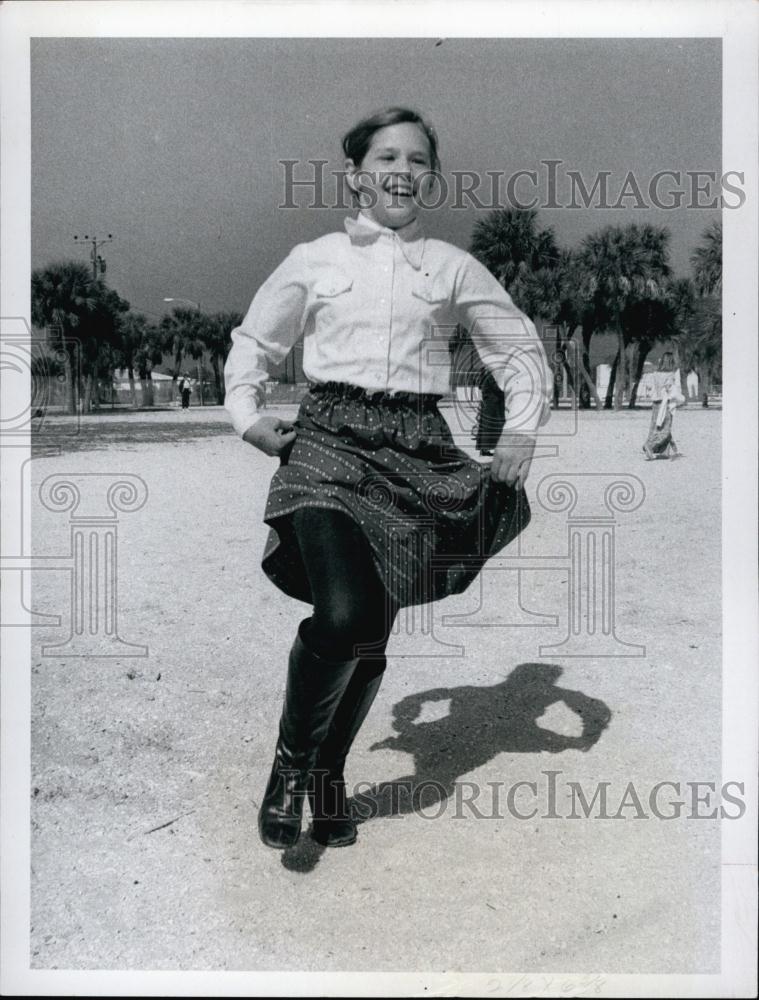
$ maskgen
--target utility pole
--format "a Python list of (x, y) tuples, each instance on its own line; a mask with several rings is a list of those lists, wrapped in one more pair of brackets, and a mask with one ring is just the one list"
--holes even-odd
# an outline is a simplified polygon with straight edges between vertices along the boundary
[(93, 272), (93, 280), (97, 282), (98, 274), (103, 275), (106, 270), (106, 263), (103, 257), (98, 254), (98, 247), (113, 241), (113, 236), (109, 233), (107, 238), (99, 239), (95, 236), (91, 237), (86, 233), (84, 236), (74, 235), (74, 241), (78, 242), (90, 242), (92, 245), (90, 256)]

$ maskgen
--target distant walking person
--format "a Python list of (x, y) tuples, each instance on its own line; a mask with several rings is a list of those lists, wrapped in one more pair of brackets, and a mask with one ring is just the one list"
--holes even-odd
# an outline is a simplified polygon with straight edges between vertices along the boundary
[(686, 402), (680, 387), (680, 370), (675, 368), (674, 357), (671, 352), (665, 352), (661, 359), (658, 370), (654, 375), (654, 395), (648, 437), (643, 447), (647, 460), (663, 457), (665, 458), (676, 457), (680, 454), (672, 435), (673, 415), (677, 406)]
[(697, 372), (691, 368), (687, 374), (686, 379), (686, 384), (688, 392), (688, 399), (696, 399), (698, 395), (699, 378)]
[(180, 382), (181, 404), (182, 409), (187, 409), (189, 408), (191, 393), (191, 383), (189, 377), (185, 375)]

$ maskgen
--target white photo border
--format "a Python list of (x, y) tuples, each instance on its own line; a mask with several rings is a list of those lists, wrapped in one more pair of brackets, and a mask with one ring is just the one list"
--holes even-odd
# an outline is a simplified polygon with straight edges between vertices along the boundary
[[(434, 2), (355, 3), (339, 2), (250, 2), (14, 2), (0, 7), (0, 73), (2, 112), (0, 306), (3, 328), (15, 316), (29, 320), (30, 230), (30, 38), (35, 37), (462, 37), (603, 38), (722, 37), (723, 46), (723, 168), (743, 171), (746, 200), (740, 209), (724, 212), (723, 521), (723, 773), (745, 783), (746, 814), (740, 819), (722, 823), (722, 972), (718, 975), (562, 975), (502, 974), (174, 972), (36, 970), (29, 967), (30, 629), (0, 629), (3, 662), (1, 713), (2, 850), (1, 985), (4, 995), (233, 995), (536, 996), (594, 995), (599, 997), (754, 996), (756, 988), (757, 670), (759, 648), (757, 624), (757, 275), (759, 268), (757, 229), (757, 6), (749, 0), (603, 2), (575, 0), (535, 3), (472, 2), (465, 4)], [(17, 530), (23, 497), (28, 502), (29, 441), (4, 452), (1, 470), (3, 543)], [(19, 413), (28, 402), (15, 381), (3, 380), (8, 408)], [(402, 25), (402, 32), (389, 32), (388, 23)]]

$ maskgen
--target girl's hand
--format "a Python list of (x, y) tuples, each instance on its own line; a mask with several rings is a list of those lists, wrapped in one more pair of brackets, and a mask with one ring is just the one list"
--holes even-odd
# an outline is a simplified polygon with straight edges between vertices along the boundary
[(491, 469), (491, 478), (495, 481), (522, 488), (529, 474), (532, 459), (536, 443), (536, 436), (532, 434), (508, 432), (504, 430), (495, 449)]
[(297, 435), (292, 423), (273, 417), (264, 416), (259, 418), (243, 435), (243, 440), (253, 445), (266, 454), (273, 457), (277, 457), (293, 443)]

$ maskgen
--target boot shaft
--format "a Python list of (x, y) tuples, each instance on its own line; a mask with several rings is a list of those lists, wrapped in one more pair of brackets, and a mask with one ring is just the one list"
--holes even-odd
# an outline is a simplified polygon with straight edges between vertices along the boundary
[(345, 761), (356, 737), (368, 714), (380, 688), (387, 662), (386, 657), (372, 660), (359, 660), (333, 716), (330, 728), (320, 747), (316, 766), (328, 769), (336, 775), (342, 776)]
[(331, 722), (358, 662), (356, 658), (345, 661), (329, 660), (316, 654), (308, 648), (302, 637), (304, 623), (301, 623), (289, 656), (285, 696), (280, 725), (280, 738), (292, 755), (307, 766), (310, 756), (315, 753), (328, 734)]

